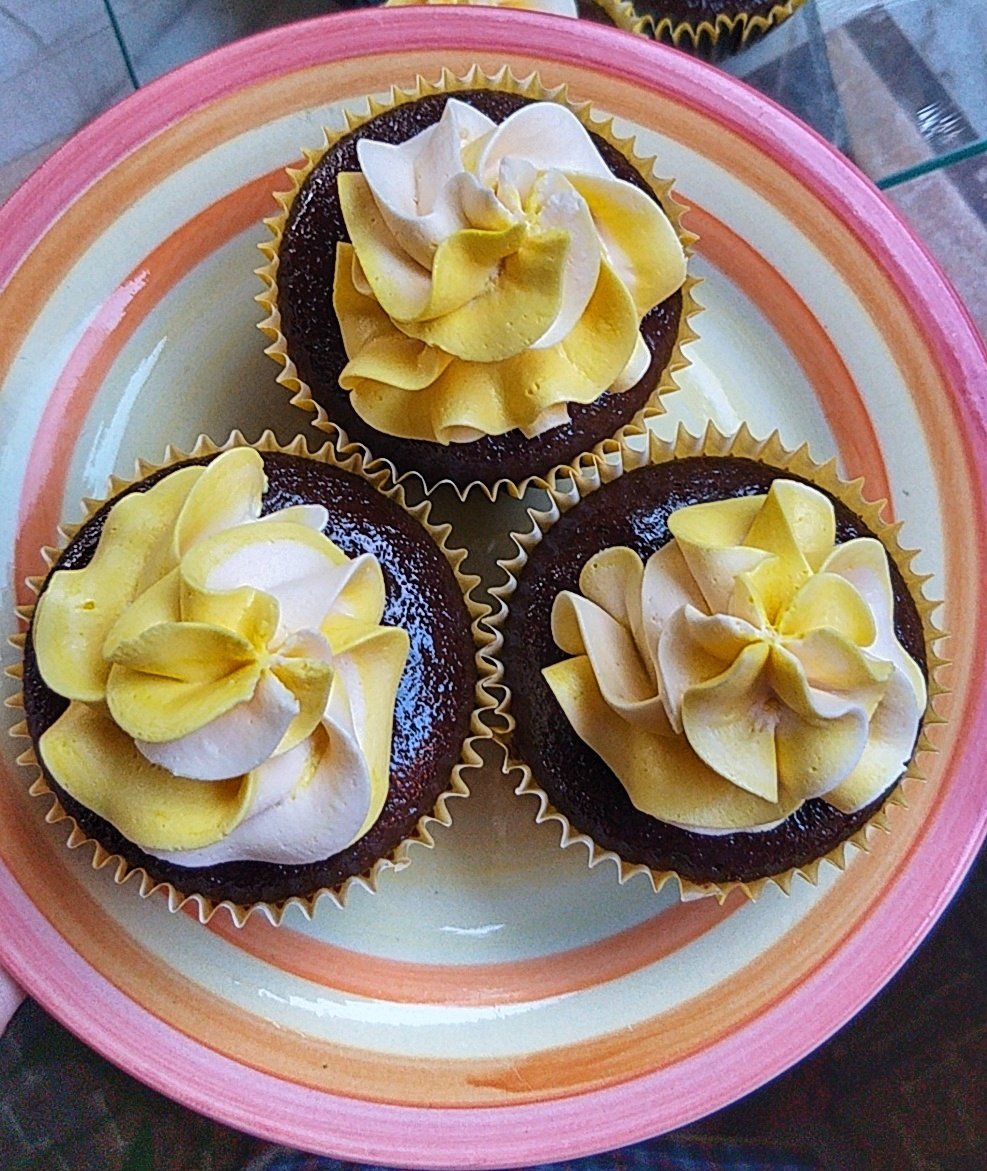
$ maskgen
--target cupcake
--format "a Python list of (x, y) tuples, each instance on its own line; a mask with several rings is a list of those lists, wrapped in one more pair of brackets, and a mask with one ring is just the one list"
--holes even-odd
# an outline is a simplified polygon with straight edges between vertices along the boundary
[(482, 484), (490, 497), (505, 480), (517, 492), (530, 477), (571, 461), (648, 411), (660, 410), (660, 394), (672, 388), (692, 309), (679, 207), (634, 148), (558, 89), (547, 91), (533, 78), (518, 83), (505, 69), (492, 79), (475, 70), (460, 80), (446, 73), (437, 87), (420, 80), (412, 92), (393, 90), (386, 105), (371, 100), (365, 116), (347, 115), (348, 129), (307, 154), (307, 165), (290, 173), (294, 189), (278, 198), (284, 211), (268, 223), (274, 238), (262, 247), (270, 262), (259, 271), (267, 290), (258, 298), (269, 314), (260, 327), (273, 340), (267, 351), (283, 366), (279, 379), (341, 447), (356, 441), (372, 456), (387, 459), (398, 476), (416, 471), (428, 487), (448, 479), (461, 491)]
[(647, 35), (708, 60), (718, 60), (758, 40), (804, 4), (806, 0), (595, 0), (617, 26)]
[(524, 775), (518, 791), (539, 798), (538, 819), (562, 822), (564, 846), (577, 839), (589, 847), (592, 863), (609, 856), (622, 878), (644, 871), (657, 889), (674, 876), (684, 894), (724, 895), (737, 886), (753, 897), (770, 881), (787, 890), (797, 872), (814, 881), (823, 858), (842, 866), (848, 841), (865, 848), (867, 826), (887, 826), (883, 811), (888, 801), (901, 802), (901, 785), (922, 740), (931, 670), (937, 665), (927, 603), (895, 534), (855, 485), (839, 481), (832, 467), (784, 450), (775, 437), (759, 443), (745, 430), (728, 440), (711, 429), (700, 440), (681, 432), (673, 445), (649, 436), (609, 446), (552, 491), (552, 505), (523, 536), (501, 595), (507, 606), (495, 623), (503, 643), (490, 652), (502, 668), (508, 758)]
[(281, 449), (268, 432), (254, 448), (235, 434), (223, 450), (201, 439), (189, 457), (169, 451), (165, 467), (140, 466), (140, 480), (114, 483), (112, 495), (73, 532), (40, 587), (25, 639), (22, 681), (25, 730), (34, 746), (25, 762), (41, 768), (32, 794), (55, 794), (48, 821), (73, 820), (69, 846), (94, 843), (93, 866), (114, 865), (118, 883), (138, 875), (142, 895), (163, 887), (174, 909), (191, 900), (204, 920), (223, 904), (239, 923), (258, 906), (276, 923), (290, 901), (310, 912), (323, 894), (341, 904), (353, 881), (373, 888), (380, 870), (406, 866), (411, 841), (431, 843), (429, 824), (449, 822), (446, 800), (467, 792), (462, 773), (478, 761), (470, 729), (482, 733), (474, 709), (480, 699), (466, 586), (458, 568), (463, 555), (444, 548), (448, 530), (428, 525), (428, 506), (406, 511), (401, 490), (365, 473), (357, 458), (337, 462), (328, 446), (312, 456), (301, 440)]

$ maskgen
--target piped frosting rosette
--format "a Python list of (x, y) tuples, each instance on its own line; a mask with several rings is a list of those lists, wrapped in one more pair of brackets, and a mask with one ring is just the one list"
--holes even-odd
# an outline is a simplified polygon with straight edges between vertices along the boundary
[[(554, 711), (544, 722), (563, 721), (615, 777), (636, 812), (672, 829), (669, 850), (686, 850), (690, 841), (726, 874), (732, 843), (771, 834), (791, 836), (804, 812), (823, 801), (852, 827), (834, 846), (800, 864), (737, 879), (689, 878), (674, 870), (645, 866), (603, 847), (554, 804), (534, 765), (515, 749), (511, 694), (501, 706), (509, 755), (524, 777), (517, 791), (539, 798), (538, 819), (562, 822), (563, 845), (582, 840), (594, 863), (607, 856), (618, 865), (622, 879), (643, 870), (658, 890), (674, 874), (684, 892), (723, 895), (735, 885), (755, 896), (768, 880), (787, 888), (797, 871), (814, 881), (823, 856), (842, 867), (847, 840), (866, 848), (868, 824), (887, 826), (883, 804), (903, 802), (899, 780), (915, 773), (913, 759), (929, 717), (927, 675), (937, 666), (929, 608), (892, 529), (880, 519), (880, 510), (835, 476), (832, 465), (813, 465), (803, 450), (788, 454), (774, 439), (758, 444), (746, 431), (727, 439), (711, 429), (700, 440), (681, 432), (672, 446), (650, 434), (636, 444), (608, 445), (573, 478), (552, 485), (552, 505), (526, 534), (514, 534), (521, 552), (507, 567), (511, 580), (500, 593), (507, 607), (493, 624), (502, 630), (529, 556), (563, 514), (606, 484), (642, 467), (701, 455), (756, 460), (792, 474), (771, 479), (765, 491), (719, 498), (704, 491), (702, 501), (673, 509), (667, 517), (667, 539), (647, 555), (624, 545), (607, 545), (581, 561), (576, 588), (558, 590), (550, 599), (551, 638), (559, 652), (541, 671)], [(917, 660), (901, 643), (896, 629), (902, 580), (922, 621)], [(833, 498), (843, 501), (871, 534), (839, 541)], [(523, 601), (548, 589), (542, 576)], [(566, 795), (578, 812), (582, 797)]]
[(690, 10), (679, 1), (650, 0), (594, 0), (618, 27), (639, 33), (707, 60), (718, 61), (756, 42), (801, 7), (806, 0), (749, 0), (723, 5), (720, 12), (712, 1), (705, 12), (701, 7)]
[[(694, 336), (686, 320), (696, 309), (686, 268), (686, 247), (694, 238), (680, 227), (680, 207), (670, 195), (671, 184), (651, 179), (653, 166), (558, 88), (546, 91), (534, 76), (520, 82), (505, 69), (492, 78), (475, 69), (461, 79), (446, 72), (436, 87), (420, 79), (412, 91), (394, 89), (387, 104), (371, 99), (366, 115), (346, 114), (348, 135), (373, 117), (427, 95), (487, 88), (532, 99), (499, 123), (453, 95), (438, 121), (400, 144), (363, 139), (357, 143), (358, 169), (337, 174), (339, 206), (349, 239), (336, 245), (331, 302), (348, 360), (337, 378), (356, 414), (375, 434), (448, 447), (518, 432), (532, 441), (570, 422), (570, 408), (635, 388), (649, 371), (653, 358), (642, 332), (642, 321), (653, 308), (681, 289), (684, 298), (679, 337), (645, 410), (660, 412), (660, 395), (676, 387), (671, 375), (685, 363), (680, 345)], [(267, 288), (257, 299), (269, 313), (260, 327), (273, 341), (266, 351), (284, 366), (278, 380), (294, 392), (292, 402), (317, 414), (316, 426), (349, 439), (301, 376), (283, 332), (278, 285), (279, 251), (292, 208), (312, 171), (343, 135), (326, 132), (323, 148), (305, 151), (306, 166), (288, 171), (294, 189), (277, 197), (283, 213), (267, 222), (275, 238), (261, 245), (270, 262), (258, 271)], [(589, 128), (625, 155), (651, 185), (651, 194), (612, 173), (592, 143)]]
[[(115, 864), (118, 883), (139, 873), (142, 896), (164, 887), (173, 909), (191, 900), (205, 921), (221, 903), (239, 923), (258, 905), (276, 922), (293, 901), (309, 914), (323, 895), (342, 905), (352, 880), (373, 890), (381, 870), (406, 866), (411, 841), (432, 845), (430, 823), (449, 824), (447, 798), (468, 793), (462, 774), (480, 761), (471, 735), (408, 834), (368, 867), (336, 884), (284, 899), (243, 904), (183, 888), (182, 870), (198, 878), (228, 864), (260, 863), (273, 869), (314, 867), (361, 842), (378, 821), (389, 795), (398, 688), (409, 661), (408, 631), (385, 621), (385, 567), (371, 551), (349, 555), (323, 531), (332, 528), (331, 486), (323, 503), (294, 503), (272, 511), (263, 507), (268, 481), (261, 451), (291, 454), (364, 476), (357, 458), (338, 464), (328, 446), (312, 456), (300, 439), (285, 450), (268, 434), (252, 447), (235, 434), (223, 450), (201, 439), (189, 458), (170, 451), (167, 475), (144, 463), (140, 491), (118, 481), (90, 560), (50, 574), (31, 616), (31, 668), (65, 708), (33, 738), (44, 771), (31, 792), (60, 794), (47, 819), (62, 820), (66, 803), (95, 815), (147, 857), (143, 868), (95, 841), (94, 867)], [(428, 524), (428, 506), (418, 506), (411, 526), (447, 565), (452, 588), (467, 596), (476, 580), (458, 573), (463, 554), (444, 547), (449, 530)], [(480, 681), (468, 687), (466, 725), (485, 736), (476, 710), (489, 704)], [(403, 505), (403, 493), (378, 472), (365, 486)], [(155, 859), (167, 865), (171, 882), (149, 873)], [(90, 840), (77, 823), (68, 845)], [(464, 623), (482, 611), (468, 596)], [(184, 461), (214, 455), (204, 464)]]

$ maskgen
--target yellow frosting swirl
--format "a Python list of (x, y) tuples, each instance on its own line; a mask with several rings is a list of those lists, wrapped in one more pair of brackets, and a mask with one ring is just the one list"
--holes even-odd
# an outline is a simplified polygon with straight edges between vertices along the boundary
[(409, 646), (405, 631), (380, 625), (385, 590), (379, 563), (367, 554), (351, 560), (321, 532), (329, 517), (322, 505), (299, 505), (261, 517), (266, 480), (260, 455), (251, 448), (233, 448), (208, 464), (177, 469), (144, 491), (124, 495), (111, 507), (91, 562), (82, 569), (55, 570), (37, 605), (32, 632), (38, 667), (47, 685), (70, 700), (67, 710), (40, 738), (40, 755), (61, 787), (149, 853), (193, 867), (235, 859), (303, 864), (328, 857), (364, 834), (377, 818), (387, 795), (394, 698)]
[(707, 833), (770, 828), (811, 798), (820, 796), (845, 813), (860, 809), (881, 794), (901, 775), (911, 756), (926, 703), (925, 677), (895, 636), (893, 594), (886, 553), (876, 538), (860, 538), (836, 546), (833, 504), (819, 491), (795, 481), (776, 480), (767, 494), (695, 505), (673, 512), (668, 524), (673, 538), (644, 563), (631, 549), (611, 547), (589, 560), (580, 577), (580, 593), (562, 592), (553, 605), (552, 630), (559, 648), (574, 656), (546, 669), (544, 675), (577, 734), (608, 763), (638, 808), (662, 821)]
[(339, 197), (351, 242), (337, 247), (333, 300), (348, 360), (339, 380), (360, 416), (383, 433), (447, 444), (520, 429), (529, 437), (568, 421), (567, 403), (591, 403), (604, 392), (626, 390), (642, 377), (651, 359), (638, 327), (645, 314), (683, 285), (686, 258), (674, 228), (651, 196), (612, 175), (576, 115), (553, 101), (526, 105), (498, 125), (466, 103), (450, 98), (439, 122), (399, 146), (364, 139), (357, 145), (361, 171), (339, 175)]

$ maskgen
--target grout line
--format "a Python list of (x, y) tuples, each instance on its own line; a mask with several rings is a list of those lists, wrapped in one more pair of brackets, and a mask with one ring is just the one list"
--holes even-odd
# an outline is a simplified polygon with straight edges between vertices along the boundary
[(103, 4), (119, 47), (129, 78), (135, 90), (141, 88), (131, 57), (127, 48), (116, 16), (113, 10), (110, 0), (103, 0)]
[(946, 153), (937, 157), (893, 173), (877, 181), (876, 185), (882, 190), (887, 190), (912, 180), (945, 168), (981, 154), (987, 154), (987, 139)]

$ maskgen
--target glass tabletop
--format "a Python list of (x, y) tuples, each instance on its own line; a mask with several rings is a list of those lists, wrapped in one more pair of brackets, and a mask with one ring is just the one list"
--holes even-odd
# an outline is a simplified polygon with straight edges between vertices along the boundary
[[(764, 39), (720, 63), (722, 67), (788, 108), (839, 148), (882, 189), (916, 227), (965, 300), (982, 333), (987, 332), (987, 292), (978, 260), (987, 212), (987, 82), (987, 5), (981, 0), (808, 0)], [(348, 0), (79, 0), (9, 0), (0, 7), (0, 109), (6, 131), (0, 144), (0, 201), (62, 142), (111, 104), (174, 67), (233, 40), (267, 28), (356, 5)]]
[[(987, 870), (982, 856), (950, 911), (914, 958), (874, 1002), (833, 1040), (769, 1086), (646, 1151), (617, 1153), (591, 1165), (689, 1169), (743, 1166), (809, 1171), (970, 1171), (987, 1165), (983, 1047), (987, 1020), (983, 975), (987, 947), (982, 909)], [(987, 0), (809, 0), (767, 37), (718, 64), (796, 114), (850, 158), (892, 201), (927, 245), (964, 300), (981, 334), (987, 334), (987, 24)], [(0, 203), (65, 140), (112, 104), (176, 66), (250, 33), (356, 5), (315, 0), (6, 0), (0, 6)], [(271, 1166), (280, 1153), (175, 1106), (116, 1071), (28, 1002), (0, 1041), (0, 1167), (197, 1170)]]

